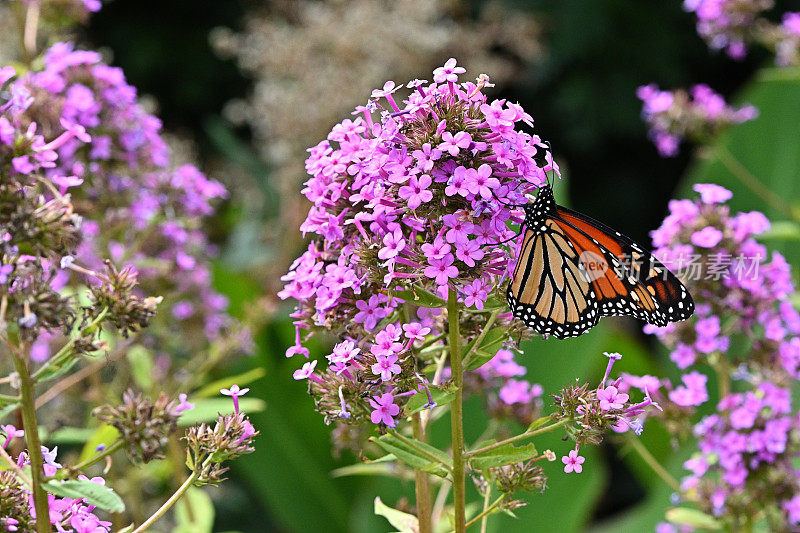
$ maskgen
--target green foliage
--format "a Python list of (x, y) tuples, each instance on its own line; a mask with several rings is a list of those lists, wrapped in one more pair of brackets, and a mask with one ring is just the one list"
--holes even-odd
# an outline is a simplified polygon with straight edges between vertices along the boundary
[(51, 480), (42, 484), (43, 488), (48, 492), (57, 496), (75, 499), (84, 498), (88, 504), (93, 505), (109, 512), (123, 512), (125, 509), (125, 505), (119, 496), (110, 488), (93, 482), (88, 480), (71, 480), (61, 481)]
[(397, 528), (400, 533), (412, 533), (418, 530), (418, 521), (416, 516), (403, 512), (397, 510), (388, 506), (381, 501), (380, 497), (375, 497), (374, 510), (375, 514), (385, 517), (393, 527)]
[[(732, 210), (762, 210), (770, 220), (795, 222), (790, 225), (778, 224), (770, 236), (770, 245), (785, 255), (791, 264), (800, 265), (800, 249), (797, 245), (796, 223), (800, 220), (800, 154), (800, 138), (797, 134), (797, 125), (800, 121), (800, 69), (763, 69), (736, 99), (743, 103), (747, 101), (759, 109), (759, 118), (737, 126), (729, 131), (710, 147), (706, 156), (697, 160), (677, 196), (686, 197), (696, 194), (690, 191), (692, 184), (709, 182), (720, 184), (733, 191), (734, 195), (730, 203)], [(751, 185), (751, 180), (756, 180), (757, 184)]]
[[(438, 406), (446, 405), (454, 399), (456, 387), (452, 384), (439, 386), (430, 385), (429, 389), (432, 397)], [(409, 399), (405, 407), (405, 415), (408, 416), (423, 410), (428, 402), (428, 395), (424, 390), (417, 393)]]
[(449, 456), (433, 446), (410, 438), (404, 437), (396, 433), (392, 433), (376, 438), (369, 439), (385, 451), (392, 454), (398, 459), (411, 467), (445, 478), (452, 470), (452, 460)]
[(215, 512), (213, 503), (208, 495), (204, 490), (197, 487), (190, 487), (180, 500), (177, 503), (175, 509), (175, 517), (176, 525), (172, 532), (175, 533), (211, 533), (213, 529)]
[[(537, 455), (537, 450), (534, 444), (530, 443), (522, 446), (516, 446), (509, 444), (472, 456), (469, 461), (472, 468), (479, 471), (494, 467), (506, 465), (518, 462), (525, 462)], [(481, 443), (481, 447), (492, 443), (492, 442)]]

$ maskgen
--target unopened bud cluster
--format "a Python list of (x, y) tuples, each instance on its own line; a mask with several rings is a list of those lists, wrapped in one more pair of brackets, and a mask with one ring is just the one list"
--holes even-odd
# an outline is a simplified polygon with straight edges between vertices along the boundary
[(161, 449), (167, 442), (170, 435), (177, 430), (177, 420), (180, 415), (179, 402), (162, 393), (155, 402), (143, 397), (141, 393), (128, 390), (123, 395), (123, 404), (118, 406), (105, 405), (95, 409), (93, 413), (98, 419), (111, 425), (119, 431), (125, 442), (128, 455), (136, 462), (148, 462), (154, 459), (162, 458)]

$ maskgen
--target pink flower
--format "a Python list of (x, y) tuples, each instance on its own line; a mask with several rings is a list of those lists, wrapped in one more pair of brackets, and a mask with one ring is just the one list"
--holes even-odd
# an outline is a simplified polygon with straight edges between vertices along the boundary
[(718, 244), (722, 240), (723, 236), (721, 231), (711, 226), (708, 226), (692, 234), (691, 241), (695, 246), (707, 248), (712, 248)]
[(386, 393), (380, 396), (373, 396), (369, 403), (373, 409), (370, 416), (372, 422), (375, 424), (383, 423), (387, 426), (393, 428), (396, 424), (393, 417), (398, 415), (400, 410), (399, 406), (393, 403), (395, 399), (391, 393)]
[(304, 363), (302, 367), (293, 373), (293, 378), (296, 380), (300, 380), (309, 378), (313, 373), (318, 361), (314, 360)]
[(407, 200), (409, 209), (417, 209), (422, 203), (426, 203), (431, 201), (433, 197), (433, 193), (427, 189), (431, 186), (432, 180), (430, 176), (425, 173), (418, 177), (414, 175), (411, 176), (407, 185), (401, 186), (398, 192), (399, 197)]
[(239, 404), (238, 397), (246, 394), (251, 389), (247, 388), (241, 389), (238, 385), (234, 384), (228, 389), (223, 388), (219, 391), (224, 395), (231, 396), (234, 404), (234, 410), (237, 414), (239, 411)]
[(733, 195), (731, 191), (721, 186), (714, 184), (695, 184), (693, 188), (696, 192), (700, 193), (702, 202), (707, 204), (718, 203), (722, 203), (732, 198)]
[(490, 199), (492, 196), (492, 191), (499, 187), (500, 183), (498, 179), (491, 177), (492, 173), (492, 168), (487, 164), (482, 164), (477, 170), (473, 169), (466, 170), (467, 186), (470, 192), (485, 199)]
[(604, 389), (599, 389), (597, 392), (597, 396), (600, 401), (600, 406), (601, 410), (606, 411), (613, 409), (621, 409), (626, 401), (627, 402), (629, 398), (628, 394), (619, 392), (617, 388), (613, 386), (609, 386)]
[(435, 83), (442, 83), (447, 82), (454, 83), (458, 81), (458, 74), (461, 74), (467, 71), (462, 67), (458, 67), (456, 58), (449, 58), (446, 62), (443, 67), (436, 68), (433, 72), (433, 79)]
[(582, 465), (585, 461), (585, 457), (578, 455), (578, 451), (576, 448), (575, 450), (571, 450), (567, 456), (562, 457), (562, 461), (565, 465), (564, 470), (565, 473), (571, 473), (573, 472), (578, 473), (582, 473)]
[(458, 271), (457, 267), (453, 266), (454, 259), (452, 254), (448, 254), (441, 258), (429, 258), (429, 266), (425, 268), (424, 273), (425, 277), (433, 278), (439, 286), (447, 285), (450, 278), (454, 278), (458, 275)]
[(459, 131), (454, 135), (448, 131), (442, 132), (442, 143), (437, 146), (443, 151), (447, 151), (450, 155), (454, 157), (458, 155), (461, 149), (465, 149), (469, 147), (472, 142), (472, 137), (467, 131)]
[(386, 381), (391, 380), (394, 374), (399, 374), (402, 370), (400, 366), (396, 364), (398, 356), (394, 354), (390, 354), (386, 355), (382, 354), (380, 355), (376, 355), (377, 362), (371, 366), (372, 373), (380, 376), (382, 381)]

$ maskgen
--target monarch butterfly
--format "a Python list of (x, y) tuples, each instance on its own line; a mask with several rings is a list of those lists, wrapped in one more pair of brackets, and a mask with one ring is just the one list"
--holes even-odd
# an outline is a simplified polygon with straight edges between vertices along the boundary
[(579, 336), (594, 327), (602, 316), (632, 316), (657, 326), (689, 318), (694, 313), (694, 302), (686, 287), (660, 262), (629, 238), (588, 216), (557, 205), (550, 184), (544, 184), (539, 190), (536, 200), (523, 206), (525, 217), (520, 229), (523, 235), (517, 263), (507, 291), (507, 299), (513, 315), (545, 337), (551, 335), (559, 339)]

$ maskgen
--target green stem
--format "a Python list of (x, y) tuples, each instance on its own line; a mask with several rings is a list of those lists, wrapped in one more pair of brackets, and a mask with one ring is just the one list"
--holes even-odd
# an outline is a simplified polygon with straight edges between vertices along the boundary
[(486, 533), (488, 522), (488, 512), (490, 508), (489, 502), (491, 497), (493, 481), (493, 479), (485, 477), (488, 475), (488, 470), (483, 472), (484, 478), (487, 482), (486, 492), (484, 497), (483, 510), (481, 514), (484, 516), (481, 517), (481, 533)]
[(681, 488), (679, 482), (667, 471), (641, 442), (638, 438), (631, 438), (629, 442), (630, 442), (633, 448), (661, 479), (671, 487), (675, 491), (679, 493), (681, 492)]
[(65, 360), (72, 356), (71, 348), (84, 332), (95, 326), (101, 322), (108, 312), (108, 308), (104, 307), (93, 320), (81, 329), (81, 331), (74, 335), (66, 342), (64, 346), (33, 374), (33, 380), (37, 382), (41, 375), (52, 366), (61, 364)]
[(770, 206), (780, 212), (785, 214), (796, 221), (800, 221), (800, 214), (788, 203), (782, 198), (767, 187), (759, 180), (724, 146), (720, 144), (716, 153), (719, 159), (728, 170), (743, 184)]
[[(31, 489), (37, 517), (35, 530), (39, 533), (48, 533), (52, 531), (49, 516), (49, 507), (47, 495), (42, 486), (44, 475), (43, 465), (44, 461), (42, 453), (35, 408), (34, 384), (29, 371), (26, 359), (12, 352), (15, 368), (19, 376), (21, 401), (20, 408), (22, 413), (24, 428), (24, 433), (27, 445), (31, 472)], [(27, 347), (22, 351), (27, 353)]]
[(483, 329), (476, 339), (469, 351), (469, 352), (463, 355), (463, 361), (469, 362), (469, 358), (476, 349), (480, 346), (488, 331), (490, 330), (494, 323), (501, 310), (502, 309), (497, 309), (491, 313)]
[(469, 527), (486, 517), (497, 508), (502, 501), (505, 497), (505, 495), (502, 495), (493, 502), (490, 506), (486, 508), (479, 514), (466, 523), (465, 527)]
[(195, 482), (199, 476), (199, 469), (196, 469), (165, 503), (151, 516), (137, 528), (132, 533), (140, 533), (146, 530), (151, 526), (173, 506)]
[(413, 449), (418, 453), (430, 459), (432, 463), (440, 464), (449, 470), (449, 466), (445, 464), (438, 458), (434, 455), (423, 448), (417, 445), (416, 441), (409, 439), (403, 435), (398, 432), (394, 431), (390, 433), (398, 439), (404, 442), (408, 446)]
[(71, 467), (67, 471), (67, 469), (61, 471), (59, 477), (62, 478), (66, 477), (70, 474), (81, 471), (97, 463), (107, 456), (122, 448), (126, 444), (124, 440), (120, 438), (110, 445), (105, 448), (102, 452)]
[(451, 374), (456, 388), (455, 397), (451, 404), (451, 436), (453, 461), (454, 524), (456, 533), (462, 533), (466, 530), (465, 507), (465, 468), (463, 422), (463, 374), (460, 343), (459, 318), (457, 295), (455, 289), (450, 289), (447, 307), (448, 311), (449, 341)]
[(478, 449), (467, 452), (465, 456), (470, 457), (493, 450), (495, 449), (512, 443), (548, 432), (563, 426), (571, 422), (571, 419), (567, 418), (556, 423), (533, 430), (530, 430), (518, 435), (483, 447)]
[[(427, 473), (421, 470), (415, 470), (415, 489), (419, 529), (419, 533), (432, 533), (431, 512), (430, 488)], [(412, 434), (415, 439), (424, 443), (425, 435), (424, 429), (421, 422), (421, 418), (419, 413), (412, 414)]]
[(20, 397), (16, 396), (0, 394), (0, 405), (16, 403), (20, 401)]

